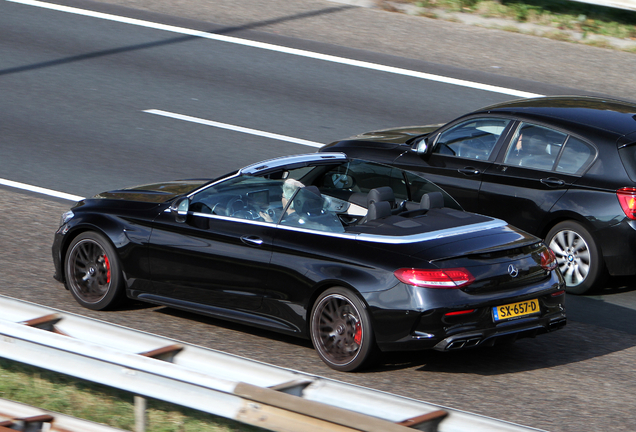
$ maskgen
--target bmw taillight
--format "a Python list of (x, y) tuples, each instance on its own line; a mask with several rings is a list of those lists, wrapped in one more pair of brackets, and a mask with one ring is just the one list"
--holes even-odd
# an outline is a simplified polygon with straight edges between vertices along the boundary
[(625, 214), (629, 219), (636, 220), (636, 188), (630, 187), (626, 187), (620, 189), (616, 192), (619, 202)]
[(553, 251), (549, 248), (545, 248), (540, 254), (541, 262), (540, 264), (543, 269), (548, 270), (554, 270), (557, 266), (557, 260), (555, 255)]
[(467, 269), (463, 268), (439, 269), (424, 269), (402, 268), (394, 272), (395, 276), (402, 282), (411, 285), (421, 287), (448, 289), (458, 288), (466, 286), (472, 283), (475, 279)]

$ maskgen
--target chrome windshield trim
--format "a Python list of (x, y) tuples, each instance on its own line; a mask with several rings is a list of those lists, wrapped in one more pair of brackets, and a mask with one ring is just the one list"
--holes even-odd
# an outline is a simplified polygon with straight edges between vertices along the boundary
[(421, 242), (444, 238), (508, 226), (506, 222), (498, 219), (460, 227), (415, 234), (406, 236), (394, 236), (370, 234), (350, 233), (337, 233), (276, 224), (270, 222), (258, 221), (204, 213), (193, 212), (192, 214), (197, 216), (262, 226), (268, 226), (274, 228), (307, 233), (345, 239), (375, 243), (390, 244), (405, 244)]
[(347, 161), (348, 157), (343, 153), (334, 152), (326, 153), (314, 153), (280, 157), (256, 163), (245, 167), (239, 170), (239, 174), (245, 174), (252, 175), (264, 170), (266, 170), (302, 163), (307, 163), (325, 161)]
[[(232, 178), (238, 177), (241, 175), (240, 171), (234, 174), (217, 180), (211, 183), (206, 184), (199, 188), (191, 192), (186, 196), (190, 198), (197, 193), (208, 188), (216, 185)], [(201, 215), (205, 215), (202, 212)]]

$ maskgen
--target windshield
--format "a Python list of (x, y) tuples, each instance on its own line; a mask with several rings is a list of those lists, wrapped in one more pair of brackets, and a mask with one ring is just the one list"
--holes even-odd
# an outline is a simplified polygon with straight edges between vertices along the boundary
[(189, 211), (200, 214), (214, 215), (291, 227), (331, 232), (344, 232), (347, 227), (367, 222), (371, 196), (381, 196), (391, 207), (390, 214), (395, 215), (403, 211), (419, 208), (428, 194), (437, 192), (443, 207), (461, 210), (457, 202), (440, 188), (420, 175), (381, 164), (359, 160), (269, 171), (262, 175), (238, 175), (216, 183), (190, 196)]

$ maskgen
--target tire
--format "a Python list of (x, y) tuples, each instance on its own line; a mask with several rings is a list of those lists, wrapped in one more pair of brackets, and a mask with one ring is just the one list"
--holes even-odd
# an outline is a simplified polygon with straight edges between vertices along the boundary
[(318, 297), (311, 311), (310, 324), (310, 332), (313, 345), (322, 361), (335, 370), (344, 371), (353, 371), (369, 364), (376, 351), (374, 336), (369, 316), (365, 304), (350, 290), (340, 287), (335, 287), (327, 290)]
[(67, 287), (79, 304), (86, 308), (94, 310), (102, 310), (114, 307), (121, 299), (123, 291), (123, 276), (117, 255), (113, 246), (104, 236), (95, 232), (84, 232), (76, 237), (70, 244), (66, 254), (64, 268)]
[(604, 262), (595, 241), (587, 229), (577, 222), (573, 221), (565, 221), (554, 226), (547, 235), (546, 242), (556, 255), (558, 266), (566, 282), (566, 292), (573, 294), (583, 294), (590, 291), (600, 282), (605, 270)]

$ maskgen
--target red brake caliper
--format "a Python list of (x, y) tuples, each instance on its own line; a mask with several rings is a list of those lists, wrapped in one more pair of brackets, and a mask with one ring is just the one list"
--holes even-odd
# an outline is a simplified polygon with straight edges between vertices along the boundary
[(111, 268), (108, 257), (105, 254), (104, 257), (104, 262), (107, 272), (106, 276), (107, 280), (107, 283), (110, 283), (111, 275)]
[(362, 330), (360, 322), (356, 322), (356, 325), (354, 337), (354, 342), (359, 345), (361, 344), (362, 334)]

